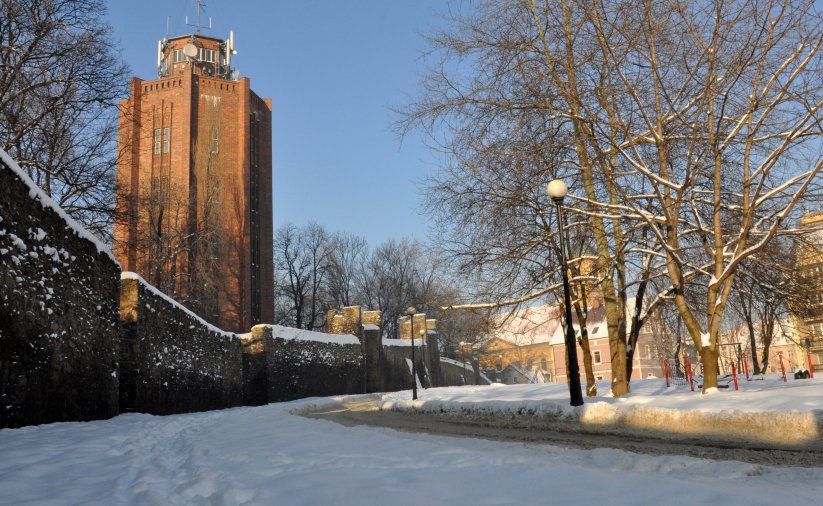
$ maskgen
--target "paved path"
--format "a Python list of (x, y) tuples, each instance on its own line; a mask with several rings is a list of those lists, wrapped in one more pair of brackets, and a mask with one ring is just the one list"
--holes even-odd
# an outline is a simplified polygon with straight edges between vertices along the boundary
[(380, 395), (358, 396), (333, 404), (301, 411), (295, 414), (317, 419), (325, 419), (348, 426), (364, 425), (389, 428), (402, 431), (461, 437), (471, 437), (495, 440), (550, 444), (565, 447), (584, 449), (605, 447), (652, 455), (682, 455), (719, 460), (733, 460), (775, 466), (823, 467), (823, 441), (799, 448), (781, 448), (738, 441), (714, 441), (698, 438), (673, 435), (645, 434), (634, 432), (627, 429), (608, 429), (588, 427), (575, 422), (563, 421), (552, 421), (551, 426), (535, 427), (528, 415), (517, 419), (496, 419), (492, 417), (470, 420), (453, 416), (444, 416), (380, 410), (378, 406)]

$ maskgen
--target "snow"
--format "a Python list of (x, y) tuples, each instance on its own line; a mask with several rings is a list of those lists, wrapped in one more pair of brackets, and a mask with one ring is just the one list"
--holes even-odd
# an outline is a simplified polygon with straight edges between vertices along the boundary
[(276, 325), (266, 325), (272, 329), (272, 335), (276, 338), (281, 338), (285, 340), (296, 340), (311, 341), (344, 345), (353, 344), (361, 344), (357, 337), (350, 335), (342, 335), (330, 334)]
[[(382, 342), (384, 346), (404, 346), (411, 347), (412, 343), (411, 339), (392, 339), (384, 338)], [(414, 347), (421, 347), (425, 344), (422, 339), (416, 338), (414, 341)]]
[[(64, 210), (41, 190), (28, 176), (10, 156), (0, 147), (0, 159), (4, 165), (13, 171), (29, 189), (29, 194), (32, 198), (37, 199), (44, 208), (50, 208), (59, 215), (74, 232), (78, 236), (92, 242), (96, 247), (97, 251), (106, 255), (118, 265), (120, 265), (113, 255), (109, 248), (72, 218), (66, 214)], [(37, 240), (40, 241), (46, 235), (44, 231), (38, 228)]]
[[(209, 323), (196, 314), (155, 287), (144, 280), (141, 276), (136, 273), (127, 271), (121, 273), (121, 280), (131, 279), (136, 280), (147, 289), (155, 295), (165, 300), (171, 305), (176, 307), (184, 312), (191, 318), (198, 322), (209, 330), (233, 340), (235, 334), (223, 330)], [(146, 307), (153, 312), (156, 312), (147, 303)]]
[[(463, 416), (484, 417), (493, 414), (499, 417), (512, 417), (527, 411), (538, 417), (558, 416), (588, 425), (611, 425), (617, 423), (647, 430), (667, 431), (675, 434), (724, 437), (776, 444), (802, 444), (821, 439), (820, 428), (823, 424), (823, 382), (819, 379), (783, 383), (781, 375), (768, 375), (765, 381), (746, 382), (744, 377), (740, 379), (740, 391), (712, 389), (708, 396), (692, 391), (687, 387), (666, 387), (663, 379), (632, 381), (632, 393), (617, 399), (608, 394), (585, 399), (583, 407), (569, 406), (569, 394), (565, 383), (529, 384), (490, 388), (482, 386), (428, 389), (413, 402), (404, 392), (387, 394), (381, 402), (381, 409), (438, 413), (459, 413)], [(608, 381), (598, 382), (598, 392), (609, 392)]]
[[(576, 450), (535, 443), (511, 443), (410, 433), (361, 426), (347, 427), (327, 421), (303, 418), (291, 412), (313, 406), (333, 408), (332, 399), (311, 399), (263, 406), (160, 417), (141, 414), (125, 414), (106, 421), (64, 423), (0, 430), (0, 504), (287, 504), (291, 505), (342, 504), (450, 505), (455, 504), (608, 504), (612, 506), (642, 504), (724, 504), (769, 505), (779, 503), (818, 504), (823, 490), (823, 469), (779, 467), (677, 456), (652, 456), (611, 449)], [(742, 411), (814, 412), (823, 405), (823, 384), (820, 379), (785, 383), (769, 376), (765, 382), (753, 382), (742, 392), (721, 392), (710, 397), (662, 387), (662, 380), (633, 382), (634, 393), (620, 400), (602, 396), (580, 410), (599, 404), (667, 406), (680, 411), (720, 412), (730, 409)], [(420, 390), (421, 402), (523, 403), (563, 401), (564, 384), (468, 387)], [(397, 402), (410, 399), (410, 391), (389, 394)]]

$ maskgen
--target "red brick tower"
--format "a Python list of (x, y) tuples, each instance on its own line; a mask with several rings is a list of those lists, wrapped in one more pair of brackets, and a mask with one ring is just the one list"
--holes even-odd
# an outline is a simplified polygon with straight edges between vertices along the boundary
[(224, 330), (246, 332), (256, 323), (273, 321), (272, 208), (271, 99), (262, 99), (251, 90), (249, 78), (240, 78), (230, 65), (234, 52), (233, 33), (227, 41), (197, 34), (164, 39), (158, 43), (158, 78), (153, 80), (132, 79), (129, 98), (121, 101), (115, 253), (124, 270), (133, 271)]

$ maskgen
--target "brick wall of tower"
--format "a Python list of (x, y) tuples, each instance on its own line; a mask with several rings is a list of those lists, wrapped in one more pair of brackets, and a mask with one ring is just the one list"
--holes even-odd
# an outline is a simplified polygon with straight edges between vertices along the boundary
[[(155, 286), (163, 285), (146, 266), (147, 245), (156, 240), (157, 210), (150, 212), (151, 202), (157, 200), (156, 184), (166, 185), (161, 193), (166, 205), (164, 237), (182, 236), (197, 229), (213, 231), (224, 240), (206, 241), (206, 250), (182, 248), (173, 265), (180, 272), (192, 272), (210, 262), (221, 267), (207, 275), (218, 294), (215, 313), (200, 315), (225, 330), (246, 331), (255, 323), (272, 321), (273, 298), (271, 175), (271, 104), (252, 93), (248, 78), (235, 81), (188, 73), (151, 81), (133, 80), (129, 99), (122, 103), (120, 148), (123, 155), (118, 167), (118, 219), (115, 228), (115, 253), (125, 267), (138, 273)], [(179, 285), (168, 295), (183, 300), (188, 295), (186, 286)], [(250, 142), (257, 138), (256, 157), (252, 157)], [(160, 128), (159, 154), (155, 142), (155, 131)], [(169, 128), (168, 149), (166, 142), (165, 128)], [(252, 228), (252, 207), (257, 207)]]

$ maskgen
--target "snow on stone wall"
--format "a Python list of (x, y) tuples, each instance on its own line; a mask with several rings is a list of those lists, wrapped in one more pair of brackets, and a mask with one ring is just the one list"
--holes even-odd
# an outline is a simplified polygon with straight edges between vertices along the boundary
[(242, 350), (240, 337), (214, 327), (134, 274), (126, 272), (121, 275), (121, 314), (124, 331), (121, 339), (120, 354), (121, 380), (120, 391), (121, 411), (135, 411), (156, 414), (167, 414), (218, 409), (242, 405), (244, 392)]
[(62, 212), (59, 207), (40, 191), (5, 153), (0, 150), (0, 427), (11, 427), (60, 421), (97, 419), (115, 416), (118, 411), (118, 301), (119, 267), (104, 246)]
[(364, 378), (361, 346), (358, 340), (352, 336), (344, 336), (305, 331), (284, 327), (267, 325), (263, 327), (268, 375), (268, 402), (275, 402), (315, 396), (364, 393)]
[[(383, 374), (386, 391), (391, 391), (411, 389), (411, 372), (407, 364), (411, 362), (412, 352), (412, 347), (409, 340), (397, 340), (383, 339)], [(423, 359), (424, 355), (423, 348), (420, 344), (420, 340), (416, 340), (414, 361), (417, 375), (421, 384), (426, 384), (424, 363)]]

